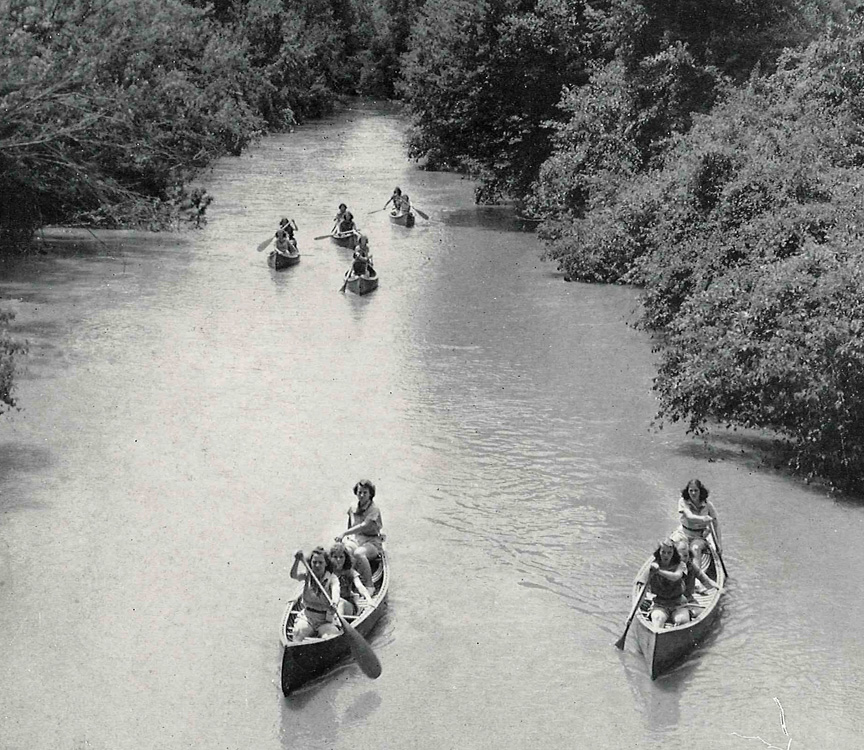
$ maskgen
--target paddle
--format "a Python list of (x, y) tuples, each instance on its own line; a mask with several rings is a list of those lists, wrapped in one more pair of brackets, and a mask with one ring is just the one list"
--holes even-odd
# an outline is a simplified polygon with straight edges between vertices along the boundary
[(724, 574), (728, 579), (729, 575), (722, 557), (719, 546), (718, 547), (716, 533), (714, 528), (714, 524), (713, 519), (709, 525), (710, 530), (713, 542), (713, 545), (721, 564)]
[(643, 583), (639, 595), (630, 612), (626, 621), (625, 628), (620, 638), (616, 641), (615, 645), (619, 650), (623, 650), (627, 634), (633, 619), (643, 599), (647, 589), (647, 586)]
[(412, 205), (412, 209), (423, 218), (426, 220), (429, 220), (429, 216), (415, 206)]
[[(378, 658), (368, 643), (341, 614), (337, 610), (335, 613), (341, 623), (344, 633), (348, 639), (352, 654), (362, 671), (369, 677), (374, 679), (380, 676), (382, 669)], [(336, 608), (329, 595), (303, 558), (303, 563), (312, 579), (324, 595), (331, 607)]]
[(319, 240), (331, 237), (332, 236), (332, 232), (325, 235), (317, 236), (312, 239), (316, 240)]
[(272, 236), (267, 239), (267, 240), (263, 242), (258, 245), (257, 250), (259, 252), (263, 251), (273, 240), (275, 238)]
[(368, 212), (368, 215), (371, 215), (378, 212), (385, 210), (386, 206), (385, 207), (385, 208), (375, 210)]
[(350, 274), (350, 269), (349, 272), (346, 272), (343, 285), (342, 286), (339, 291), (343, 293), (345, 292)]

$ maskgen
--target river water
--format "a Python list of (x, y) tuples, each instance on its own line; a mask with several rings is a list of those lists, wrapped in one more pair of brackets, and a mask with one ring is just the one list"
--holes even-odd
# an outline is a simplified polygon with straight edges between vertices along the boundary
[[(836, 499), (771, 467), (758, 434), (694, 441), (676, 427), (652, 431), (654, 358), (649, 338), (629, 327), (638, 300), (628, 288), (566, 284), (504, 209), (473, 207), (471, 181), (418, 170), (404, 159), (404, 122), (393, 112), (362, 106), (263, 142), (246, 155), (218, 163), (205, 185), (216, 198), (203, 231), (180, 234), (105, 233), (90, 249), (6, 266), (0, 291), (29, 347), (17, 389), (21, 408), (0, 421), (0, 747), (5, 750), (183, 748), (473, 750), (506, 746), (599, 748), (702, 747), (725, 749), (774, 746), (813, 749), (862, 747), (864, 508), (858, 500)], [(374, 682), (349, 662), (285, 700), (279, 686), (281, 613), (298, 585), (287, 577), (294, 549), (327, 542), (343, 525), (353, 483), (363, 476), (376, 482), (393, 566), (390, 607), (371, 641), (384, 671)], [(721, 516), (730, 582), (716, 633), (681, 668), (652, 683), (631, 638), (623, 654), (612, 645), (622, 631), (634, 570), (675, 524), (676, 494), (692, 475), (708, 484)], [(327, 232), (342, 200), (353, 209), (369, 239), (381, 280), (379, 290), (363, 298), (337, 292), (350, 252), (312, 238)], [(255, 249), (285, 214), (297, 219), (302, 262), (277, 274)], [(430, 218), (409, 229), (390, 225), (380, 208), (398, 183)]]

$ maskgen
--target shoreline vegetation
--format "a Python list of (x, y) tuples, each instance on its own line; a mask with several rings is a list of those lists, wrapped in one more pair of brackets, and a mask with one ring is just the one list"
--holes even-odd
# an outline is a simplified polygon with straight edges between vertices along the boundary
[[(172, 228), (202, 224), (212, 197), (192, 186), (196, 175), (222, 155), (239, 155), (257, 138), (330, 113), (346, 95), (401, 101), (409, 117), (408, 155), (427, 169), (464, 172), (477, 181), (477, 203), (513, 202), (519, 214), (538, 219), (544, 251), (568, 280), (635, 285), (641, 289), (642, 313), (638, 325), (653, 336), (659, 360), (655, 384), (659, 424), (681, 422), (694, 434), (718, 427), (764, 430), (781, 440), (792, 471), (844, 491), (861, 491), (864, 468), (864, 267), (862, 255), (864, 168), (864, 16), (856, 0), (603, 0), (215, 0), (74, 0), (8, 1), (0, 10), (0, 249), (28, 248), (40, 226)], [(0, 316), (0, 411), (13, 405), (14, 358), (22, 351), (9, 335), (10, 313)]]

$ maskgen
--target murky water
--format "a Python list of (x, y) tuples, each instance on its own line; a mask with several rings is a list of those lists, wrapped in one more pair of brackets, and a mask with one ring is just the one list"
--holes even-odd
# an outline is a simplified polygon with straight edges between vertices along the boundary
[[(861, 748), (864, 509), (859, 501), (838, 501), (760, 464), (758, 439), (728, 438), (704, 445), (674, 428), (652, 433), (652, 344), (628, 326), (636, 296), (630, 289), (565, 284), (503, 210), (474, 208), (471, 183), (453, 175), (421, 173), (403, 159), (403, 122), (385, 111), (359, 108), (283, 137), (269, 138), (247, 156), (218, 163), (206, 186), (216, 197), (206, 229), (188, 236), (120, 234), (88, 255), (38, 260), (7, 268), (1, 294), (18, 313), (16, 329), (32, 343), (17, 392), (23, 409), (0, 421), (0, 749), (157, 748), (496, 748), (507, 745), (588, 748), (704, 747), (730, 749), (773, 745), (818, 748)], [(342, 526), (353, 482), (364, 475), (377, 483), (393, 566), (391, 605), (372, 642), (385, 672), (374, 682), (349, 663), (287, 700), (280, 694), (278, 626), (285, 603), (297, 589), (287, 574), (294, 549), (328, 541)], [(720, 509), (731, 581), (719, 626), (709, 643), (674, 673), (652, 684), (632, 640), (623, 654), (613, 647), (627, 613), (630, 581), (638, 565), (675, 523), (675, 496), (690, 476), (702, 477)], [(364, 298), (338, 293), (350, 252), (312, 238), (327, 232), (339, 201), (349, 203), (369, 237), (382, 285)], [(302, 262), (277, 274), (255, 250), (285, 214), (298, 221)], [(398, 183), (431, 218), (410, 229), (391, 226), (380, 208)]]

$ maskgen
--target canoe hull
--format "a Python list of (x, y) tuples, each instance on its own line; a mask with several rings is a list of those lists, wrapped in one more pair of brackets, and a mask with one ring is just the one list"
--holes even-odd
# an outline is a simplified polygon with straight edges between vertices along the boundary
[[(668, 671), (683, 661), (708, 635), (713, 628), (720, 613), (720, 601), (722, 594), (714, 590), (694, 594), (693, 611), (698, 615), (688, 623), (680, 626), (665, 627), (658, 631), (652, 624), (646, 612), (640, 611), (634, 618), (633, 624), (638, 647), (643, 655), (652, 680)], [(725, 577), (715, 552), (712, 548), (710, 561), (706, 570), (707, 575), (721, 586), (725, 585)], [(653, 558), (649, 558), (643, 566), (636, 580), (640, 580), (645, 573)], [(640, 593), (634, 581), (633, 602)]]
[(279, 270), (298, 264), (300, 260), (300, 253), (287, 255), (274, 250), (268, 254), (268, 265), (276, 270)]
[(410, 211), (406, 212), (395, 212), (391, 211), (389, 215), (392, 223), (403, 226), (409, 227), (413, 227), (415, 223), (415, 218), (414, 213)]
[[(323, 674), (336, 665), (351, 652), (350, 642), (344, 634), (325, 639), (310, 639), (294, 644), (289, 638), (294, 619), (300, 608), (296, 599), (289, 604), (283, 617), (280, 635), (280, 640), (283, 646), (283, 653), (281, 673), (281, 682), (283, 693), (286, 697), (310, 680)], [(385, 552), (380, 559), (380, 564), (376, 566), (373, 577), (373, 606), (364, 610), (360, 617), (352, 622), (353, 628), (366, 638), (384, 614), (389, 587), (389, 565)]]
[(353, 249), (359, 241), (360, 233), (355, 230), (347, 232), (333, 232), (331, 235), (331, 240), (336, 244), (342, 247), (345, 247)]
[(360, 276), (352, 276), (347, 279), (346, 284), (346, 289), (358, 295), (368, 294), (378, 288), (378, 275), (376, 274), (370, 277)]

